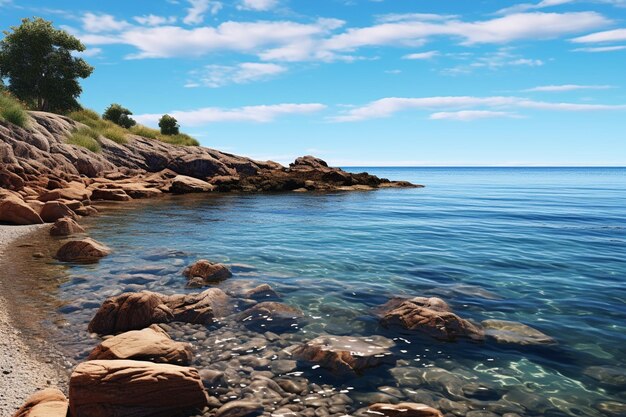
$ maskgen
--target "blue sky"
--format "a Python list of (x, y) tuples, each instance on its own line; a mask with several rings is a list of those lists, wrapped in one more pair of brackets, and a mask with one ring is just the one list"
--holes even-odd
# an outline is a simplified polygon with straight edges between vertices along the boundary
[(84, 57), (97, 69), (83, 84), (82, 105), (101, 112), (109, 103), (118, 102), (133, 110), (137, 120), (153, 127), (160, 114), (170, 113), (204, 145), (239, 154), (286, 163), (303, 154), (315, 154), (335, 165), (626, 165), (626, 0), (531, 0), (527, 2), (478, 0), (196, 0), (68, 1), (0, 0), (0, 28), (18, 24), (21, 17), (42, 16), (80, 37), (88, 48)]

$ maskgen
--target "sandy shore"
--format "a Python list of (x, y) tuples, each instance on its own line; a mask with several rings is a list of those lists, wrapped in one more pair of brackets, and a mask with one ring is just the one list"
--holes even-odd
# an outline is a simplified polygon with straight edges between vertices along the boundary
[[(36, 358), (30, 349), (21, 338), (20, 333), (12, 324), (6, 300), (0, 292), (0, 416), (11, 416), (17, 408), (22, 405), (25, 399), (36, 390), (50, 386), (55, 386), (58, 373), (52, 366)], [(0, 258), (6, 255), (12, 242), (21, 237), (35, 231), (42, 226), (0, 226)]]

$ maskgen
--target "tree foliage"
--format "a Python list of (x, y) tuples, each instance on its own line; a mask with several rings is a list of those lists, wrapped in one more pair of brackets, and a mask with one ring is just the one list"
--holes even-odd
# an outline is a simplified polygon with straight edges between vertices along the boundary
[(132, 127), (132, 126), (136, 125), (136, 121), (130, 117), (132, 114), (132, 112), (118, 104), (113, 103), (105, 111), (103, 115), (103, 119), (108, 120), (118, 125), (127, 129)]
[(39, 18), (31, 19), (23, 19), (20, 26), (11, 27), (9, 31), (4, 31), (5, 36), (0, 42), (0, 79), (8, 80), (8, 90), (18, 98), (26, 103), (32, 108), (45, 111), (62, 112), (80, 108), (77, 99), (83, 90), (77, 79), (89, 77), (94, 70), (86, 61), (73, 55), (73, 52), (82, 52), (86, 47), (75, 37), (65, 31), (53, 28), (52, 22)]
[(158, 124), (160, 128), (162, 134), (167, 135), (179, 135), (179, 124), (175, 118), (165, 113), (160, 119)]

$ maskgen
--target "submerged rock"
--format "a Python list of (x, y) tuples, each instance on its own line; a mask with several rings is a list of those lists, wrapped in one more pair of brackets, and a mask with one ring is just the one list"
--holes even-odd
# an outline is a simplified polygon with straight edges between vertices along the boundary
[(50, 230), (50, 235), (55, 236), (68, 236), (72, 235), (76, 233), (84, 233), (85, 231), (75, 220), (69, 217), (65, 217), (56, 221)]
[(608, 366), (592, 366), (585, 369), (583, 373), (603, 385), (621, 388), (626, 388), (626, 369)]
[(201, 278), (204, 284), (209, 284), (221, 281), (229, 278), (233, 275), (228, 268), (222, 264), (218, 263), (214, 263), (207, 260), (202, 259), (189, 266), (183, 271), (183, 275), (190, 280), (197, 278)]
[(15, 413), (12, 417), (66, 417), (68, 411), (69, 403), (65, 395), (60, 390), (52, 388), (48, 388), (37, 392), (28, 397), (25, 402)]
[(283, 303), (267, 301), (259, 303), (244, 311), (238, 315), (237, 319), (247, 326), (258, 330), (283, 331), (290, 329), (296, 329), (304, 316), (303, 312), (297, 308), (288, 305)]
[(319, 337), (309, 341), (295, 348), (292, 353), (296, 359), (314, 363), (337, 374), (350, 374), (362, 371), (367, 368), (374, 367), (382, 363), (391, 353), (389, 349), (396, 345), (392, 340), (379, 336), (362, 337), (342, 336), (328, 336)]
[(156, 325), (153, 325), (148, 328), (137, 331), (131, 331), (123, 333), (105, 340), (90, 353), (88, 360), (107, 359), (128, 359), (149, 361), (159, 363), (167, 363), (181, 365), (190, 365), (192, 358), (192, 353), (191, 346), (187, 343), (177, 342), (171, 339), (166, 332)]
[(453, 312), (446, 302), (438, 298), (416, 297), (412, 299), (393, 299), (378, 309), (380, 316), (381, 324), (388, 327), (399, 326), (409, 330), (419, 331), (439, 340), (453, 341), (459, 338), (466, 338), (477, 341), (484, 340), (484, 332), (482, 328), (460, 317)]
[(486, 320), (481, 323), (485, 330), (486, 336), (493, 339), (499, 343), (507, 344), (530, 345), (551, 345), (557, 343), (555, 339), (527, 325), (517, 322), (501, 320)]
[(360, 414), (365, 416), (368, 415), (382, 417), (443, 417), (443, 414), (437, 410), (424, 404), (416, 403), (408, 403), (390, 404), (378, 403), (370, 406), (363, 412)]
[(626, 403), (619, 402), (615, 401), (602, 401), (594, 405), (595, 408), (601, 412), (609, 417), (623, 417), (626, 413)]
[(257, 416), (263, 413), (264, 409), (262, 405), (258, 403), (253, 401), (243, 400), (238, 400), (229, 402), (218, 409), (215, 415), (217, 417), (250, 417)]
[(231, 297), (218, 288), (210, 288), (198, 294), (171, 295), (163, 298), (164, 302), (171, 311), (173, 316), (172, 320), (177, 321), (195, 324), (207, 324), (211, 323), (217, 318), (223, 317), (233, 312), (233, 303)]
[(85, 239), (69, 241), (62, 246), (56, 253), (56, 259), (65, 262), (81, 262), (86, 263), (95, 262), (101, 258), (110, 254), (111, 250), (107, 247), (96, 241), (90, 238), (85, 238)]
[(72, 373), (69, 385), (70, 413), (72, 417), (97, 417), (101, 416), (132, 417), (168, 417), (184, 410), (204, 408), (209, 402), (197, 369), (167, 364), (157, 364), (149, 362), (128, 360), (93, 360), (79, 364)]

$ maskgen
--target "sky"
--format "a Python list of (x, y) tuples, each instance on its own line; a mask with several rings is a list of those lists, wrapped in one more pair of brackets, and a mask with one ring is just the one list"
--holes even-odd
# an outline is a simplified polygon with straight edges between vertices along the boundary
[(110, 103), (119, 103), (132, 110), (137, 121), (153, 127), (161, 115), (168, 112), (179, 120), (182, 130), (196, 137), (202, 145), (259, 159), (287, 163), (302, 155), (313, 154), (339, 166), (626, 166), (626, 0), (402, 0), (99, 0), (0, 0), (0, 29), (19, 24), (21, 18), (39, 16), (74, 34), (88, 47), (81, 55), (96, 69), (91, 77), (83, 81), (82, 104), (101, 113)]

